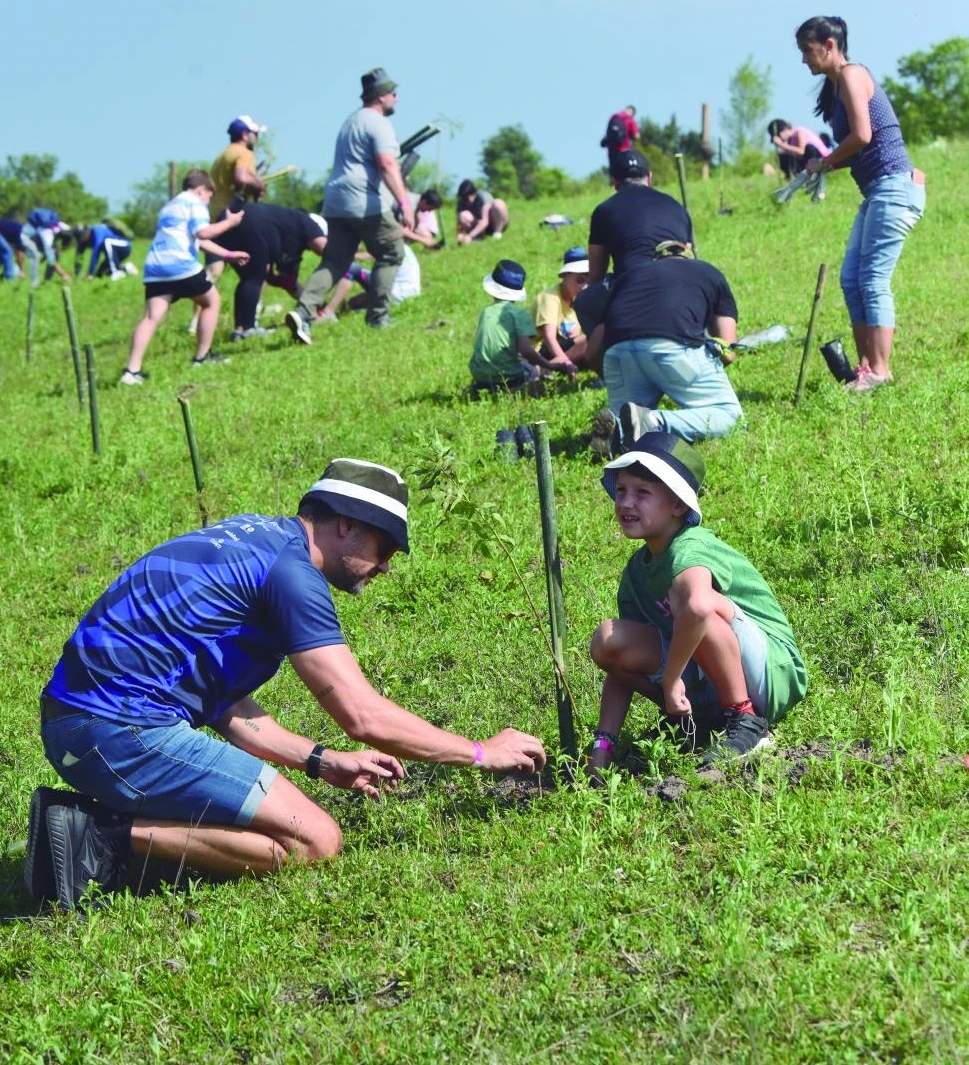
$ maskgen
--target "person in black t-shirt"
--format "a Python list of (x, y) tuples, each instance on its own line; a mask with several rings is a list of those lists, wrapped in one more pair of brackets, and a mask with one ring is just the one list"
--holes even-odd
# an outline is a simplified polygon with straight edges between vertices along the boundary
[(605, 276), (611, 258), (614, 272), (617, 276), (633, 265), (654, 259), (656, 246), (670, 239), (690, 246), (693, 239), (692, 223), (689, 214), (674, 198), (651, 187), (651, 173), (648, 161), (639, 151), (619, 152), (610, 168), (610, 174), (616, 193), (595, 208), (591, 217), (589, 244), (590, 284), (600, 280)]
[(240, 279), (235, 293), (234, 306), (235, 327), (230, 339), (237, 340), (265, 334), (256, 324), (256, 312), (263, 283), (267, 282), (296, 295), (300, 262), (304, 250), (311, 250), (322, 257), (327, 243), (326, 221), (318, 215), (312, 215), (302, 210), (265, 203), (246, 203), (242, 222), (222, 239), (225, 247), (249, 252), (249, 262), (244, 266), (234, 265)]
[[(658, 248), (661, 258), (634, 266), (615, 279), (605, 311), (603, 376), (608, 390), (609, 410), (597, 413), (593, 423), (593, 449), (604, 457), (648, 431), (675, 433), (689, 442), (727, 434), (743, 416), (740, 403), (715, 350), (705, 343), (706, 334), (730, 344), (736, 340), (738, 309), (726, 278), (713, 265), (691, 258), (687, 246), (671, 242)], [(655, 409), (664, 395), (678, 405), (678, 411)]]

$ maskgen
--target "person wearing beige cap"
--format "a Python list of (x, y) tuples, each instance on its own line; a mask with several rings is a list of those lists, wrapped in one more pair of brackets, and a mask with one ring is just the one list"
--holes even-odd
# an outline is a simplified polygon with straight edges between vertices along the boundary
[(390, 118), (397, 104), (397, 85), (380, 66), (361, 75), (363, 105), (345, 120), (337, 137), (332, 168), (325, 189), (323, 213), (329, 228), (329, 242), (322, 263), (307, 281), (297, 308), (287, 314), (286, 323), (297, 343), (311, 344), (310, 326), (326, 302), (327, 294), (347, 272), (362, 241), (374, 259), (366, 315), (367, 325), (379, 328), (390, 324), (389, 309), (393, 284), (404, 257), (404, 231), (394, 212), (396, 204), (405, 228), (412, 231), (415, 225), (414, 211), (399, 164), (399, 144)]

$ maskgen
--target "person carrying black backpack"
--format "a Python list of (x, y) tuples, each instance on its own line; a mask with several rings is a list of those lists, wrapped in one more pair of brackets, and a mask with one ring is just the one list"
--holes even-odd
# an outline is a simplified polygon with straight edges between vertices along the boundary
[(600, 142), (600, 146), (607, 149), (609, 154), (609, 163), (611, 168), (615, 156), (622, 152), (630, 150), (632, 143), (639, 140), (639, 130), (635, 118), (636, 108), (629, 104), (626, 108), (611, 115), (608, 121), (605, 134)]

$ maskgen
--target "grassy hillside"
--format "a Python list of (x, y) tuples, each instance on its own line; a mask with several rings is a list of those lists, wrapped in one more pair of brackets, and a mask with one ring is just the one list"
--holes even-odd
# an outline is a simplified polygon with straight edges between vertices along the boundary
[[(810, 669), (810, 695), (777, 730), (778, 752), (710, 787), (697, 780), (691, 762), (665, 749), (634, 749), (605, 792), (484, 779), (468, 771), (414, 767), (401, 794), (374, 805), (296, 776), (344, 825), (348, 850), (335, 865), (224, 885), (188, 879), (145, 898), (120, 897), (90, 916), (33, 916), (17, 854), (0, 859), (0, 977), (4, 1007), (0, 1055), (14, 1062), (256, 1062), (355, 1061), (959, 1062), (969, 1057), (969, 890), (966, 885), (969, 622), (969, 396), (965, 384), (969, 148), (955, 145), (915, 153), (929, 177), (927, 214), (908, 240), (895, 282), (899, 324), (892, 386), (858, 397), (839, 390), (813, 350), (804, 401), (791, 407), (801, 351), (796, 341), (741, 357), (730, 372), (747, 413), (748, 431), (701, 445), (708, 469), (704, 520), (765, 572), (789, 615)], [(397, 310), (392, 330), (368, 331), (359, 316), (317, 331), (314, 347), (292, 347), (287, 332), (231, 349), (231, 365), (191, 369), (186, 306), (179, 304), (149, 350), (145, 388), (116, 386), (142, 299), (137, 281), (76, 283), (73, 294), (82, 340), (96, 346), (103, 448), (97, 459), (75, 393), (60, 294), (53, 282), (38, 291), (33, 360), (23, 359), (27, 289), (0, 284), (0, 576), (7, 608), (0, 619), (0, 840), (22, 839), (32, 789), (57, 782), (38, 741), (36, 699), (78, 617), (122, 568), (159, 541), (197, 525), (199, 512), (176, 394), (188, 384), (206, 479), (207, 513), (290, 512), (331, 456), (353, 455), (411, 470), (436, 462), (514, 540), (513, 557), (543, 611), (545, 594), (534, 463), (501, 464), (492, 457), (495, 430), (545, 418), (551, 430), (568, 619), (567, 658), (584, 743), (596, 717), (598, 678), (585, 649), (596, 624), (613, 612), (618, 577), (632, 547), (620, 537), (585, 444), (588, 422), (604, 394), (561, 383), (543, 400), (466, 401), (467, 365), (486, 273), (500, 256), (522, 261), (531, 293), (553, 282), (562, 250), (585, 239), (595, 195), (581, 201), (515, 204), (506, 239), (422, 256), (425, 296)], [(413, 551), (358, 599), (337, 600), (349, 644), (377, 688), (436, 723), (478, 736), (512, 723), (557, 743), (552, 671), (526, 597), (506, 561), (410, 477)], [(775, 207), (766, 178), (725, 183), (732, 215), (720, 217), (717, 182), (689, 187), (699, 249), (731, 279), (745, 332), (784, 322), (803, 337), (820, 262), (831, 267), (816, 337), (849, 336), (836, 273), (858, 198), (848, 175), (834, 177), (826, 203)], [(259, 697), (286, 724), (338, 747), (346, 742), (286, 667)], [(578, 224), (553, 233), (537, 225), (546, 212), (566, 211)], [(630, 714), (629, 740), (646, 731), (655, 715), (642, 703)]]

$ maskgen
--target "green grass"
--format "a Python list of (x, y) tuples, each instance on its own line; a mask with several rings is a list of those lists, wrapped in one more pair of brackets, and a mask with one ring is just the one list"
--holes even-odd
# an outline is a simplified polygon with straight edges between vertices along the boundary
[[(708, 468), (704, 520), (767, 574), (797, 633), (810, 670), (810, 695), (777, 730), (784, 750), (824, 737), (821, 757), (774, 757), (705, 787), (686, 758), (647, 749), (645, 775), (615, 774), (606, 792), (561, 788), (524, 795), (464, 771), (416, 766), (400, 796), (373, 805), (297, 777), (344, 825), (347, 852), (328, 868), (289, 868), (269, 880), (216, 884), (192, 880), (143, 898), (120, 896), (89, 916), (32, 916), (18, 856), (0, 858), (1, 1057), (14, 1062), (259, 1062), (354, 1061), (959, 1062), (969, 1058), (967, 814), (969, 554), (969, 398), (965, 386), (967, 264), (966, 145), (916, 153), (929, 178), (927, 215), (910, 237), (895, 279), (899, 317), (894, 386), (865, 397), (840, 392), (813, 351), (804, 401), (791, 407), (801, 351), (796, 341), (741, 358), (730, 371), (747, 412), (749, 431), (702, 445)], [(499, 465), (491, 456), (495, 430), (542, 418), (550, 423), (568, 618), (567, 661), (584, 743), (595, 720), (599, 680), (585, 650), (596, 623), (613, 612), (617, 581), (628, 554), (585, 448), (586, 426), (602, 395), (561, 385), (547, 399), (468, 403), (463, 394), (484, 275), (502, 255), (526, 265), (531, 292), (554, 281), (559, 253), (586, 238), (595, 196), (571, 203), (516, 204), (506, 241), (422, 256), (426, 296), (398, 311), (394, 330), (371, 332), (357, 319), (318, 332), (313, 348), (291, 347), (286, 332), (232, 351), (231, 366), (191, 371), (186, 306), (178, 305), (148, 353), (149, 387), (116, 388), (142, 295), (137, 282), (75, 285), (80, 336), (97, 348), (103, 451), (96, 460), (74, 390), (60, 295), (53, 283), (38, 292), (34, 360), (23, 362), (27, 291), (0, 285), (2, 421), (0, 425), (0, 576), (7, 606), (0, 619), (0, 839), (22, 839), (31, 789), (57, 782), (37, 739), (36, 697), (80, 614), (125, 565), (156, 543), (197, 524), (198, 508), (176, 393), (190, 382), (210, 514), (289, 512), (331, 456), (350, 454), (402, 467), (421, 467), (441, 444), (468, 499), (496, 508), (533, 597), (546, 606), (534, 464)], [(543, 641), (510, 565), (417, 486), (412, 474), (412, 553), (362, 597), (337, 603), (349, 642), (376, 687), (438, 724), (480, 736), (511, 723), (557, 742), (553, 679)], [(700, 249), (732, 280), (744, 333), (781, 321), (803, 337), (820, 261), (831, 267), (816, 338), (848, 333), (836, 275), (858, 194), (842, 174), (821, 207), (802, 198), (778, 211), (761, 179), (726, 183), (732, 217), (718, 217), (717, 182), (689, 187)], [(346, 742), (286, 668), (259, 696), (288, 725), (334, 745)], [(552, 234), (536, 224), (550, 210), (566, 210), (580, 224)], [(655, 794), (659, 777), (686, 780), (683, 797), (666, 803)], [(632, 740), (653, 722), (648, 706), (636, 704), (627, 731)]]

